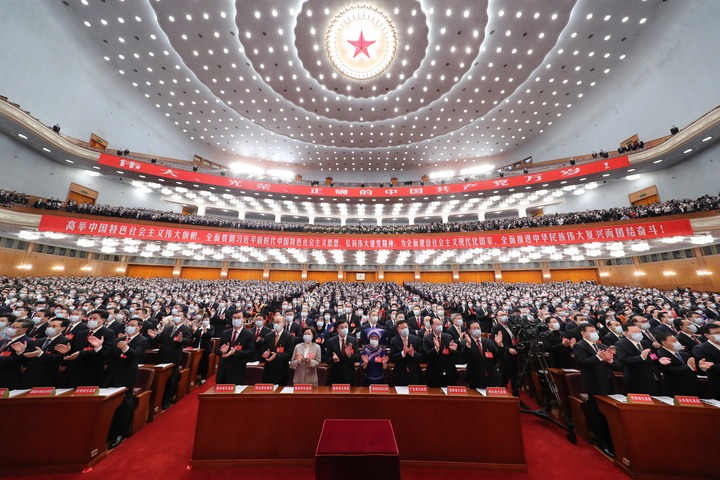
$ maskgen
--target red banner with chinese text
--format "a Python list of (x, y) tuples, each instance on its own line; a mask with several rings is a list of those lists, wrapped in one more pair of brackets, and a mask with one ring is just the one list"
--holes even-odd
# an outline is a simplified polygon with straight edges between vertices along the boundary
[(630, 222), (612, 226), (594, 225), (581, 225), (550, 230), (511, 230), (501, 233), (429, 234), (387, 235), (334, 235), (249, 232), (240, 230), (233, 232), (185, 227), (153, 226), (110, 220), (83, 219), (50, 215), (43, 215), (38, 228), (42, 232), (53, 232), (88, 236), (130, 238), (139, 240), (231, 246), (245, 246), (261, 248), (286, 248), (332, 250), (442, 250), (557, 245), (626, 241), (690, 235), (694, 233), (689, 220)]
[(471, 182), (436, 185), (404, 187), (368, 187), (364, 188), (354, 187), (338, 187), (280, 184), (199, 173), (102, 153), (98, 163), (120, 170), (173, 181), (173, 187), (178, 182), (192, 184), (203, 184), (235, 190), (301, 196), (351, 198), (395, 198), (460, 194), (482, 191), (494, 191), (542, 184), (613, 171), (630, 166), (628, 156), (616, 157), (594, 162), (541, 172)]

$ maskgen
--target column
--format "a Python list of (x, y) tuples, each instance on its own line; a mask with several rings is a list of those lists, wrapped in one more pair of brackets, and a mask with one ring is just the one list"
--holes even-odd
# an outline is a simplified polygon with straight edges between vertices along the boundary
[(221, 270), (221, 274), (220, 274), (222, 278), (227, 278), (228, 274), (229, 261), (223, 261), (222, 264)]
[(382, 226), (382, 217), (378, 217), (377, 219), (376, 217), (377, 226)]
[(243, 210), (238, 210), (238, 219), (240, 220), (244, 220), (246, 212)]
[(315, 224), (315, 217), (313, 216), (308, 216), (308, 224), (313, 225)]
[(452, 264), (452, 270), (453, 282), (459, 282), (460, 280), (459, 264)]
[(442, 223), (448, 223), (449, 219), (449, 215), (447, 214), (443, 214), (442, 217)]
[(485, 211), (480, 211), (477, 213), (478, 217), (478, 221), (484, 221), (485, 219)]
[(173, 270), (173, 277), (178, 278), (179, 278), (181, 273), (183, 260), (181, 259), (175, 259), (175, 262)]
[(197, 207), (197, 211), (196, 215), (201, 216), (205, 216), (206, 212), (206, 206), (204, 205), (198, 205)]
[(526, 207), (517, 207), (519, 217), (522, 218), (526, 217), (527, 215)]
[(499, 263), (493, 264), (495, 276), (495, 281), (498, 282), (502, 282), (502, 272)]
[(340, 220), (340, 225), (342, 226), (346, 226), (347, 220), (347, 218), (345, 217), (341, 217)]
[(543, 281), (544, 283), (551, 282), (551, 278), (552, 276), (550, 271), (549, 262), (541, 262), (541, 265), (543, 277)]
[(281, 222), (282, 213), (275, 213), (275, 222), (277, 223)]
[(414, 219), (415, 221), (415, 217), (408, 217), (409, 225), (413, 225), (415, 224)]

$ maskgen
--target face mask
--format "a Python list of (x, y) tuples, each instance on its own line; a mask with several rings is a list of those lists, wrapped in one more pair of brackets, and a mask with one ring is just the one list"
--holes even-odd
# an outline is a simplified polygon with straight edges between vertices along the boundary
[(157, 312), (158, 311), (160, 310), (160, 307), (156, 305), (155, 304), (152, 308), (152, 310)]
[(176, 316), (174, 318), (173, 316), (173, 321), (175, 324), (179, 324), (183, 322), (183, 321), (182, 317)]
[(311, 334), (305, 334), (307, 335), (303, 335), (303, 340), (305, 343), (309, 343), (311, 342), (313, 337), (312, 336)]
[(379, 341), (375, 339), (371, 339), (369, 343), (371, 347), (376, 348), (378, 347), (379, 343)]
[(232, 322), (232, 326), (236, 328), (238, 328), (242, 326), (242, 319), (233, 319)]
[(613, 331), (617, 334), (622, 334), (622, 326), (615, 326), (617, 327), (613, 327)]
[(33, 317), (32, 320), (33, 323), (37, 325), (38, 324), (41, 322), (42, 318), (40, 317)]
[(127, 326), (126, 325), (125, 330), (126, 335), (131, 336), (135, 334), (137, 330), (137, 328), (133, 326)]
[(697, 333), (698, 329), (695, 325), (691, 324), (688, 326), (689, 331), (694, 334)]
[(506, 316), (502, 316), (498, 318), (499, 322), (504, 323), (506, 323), (508, 321), (508, 317)]
[(426, 329), (430, 329), (431, 325), (432, 324), (428, 321), (424, 322), (424, 325)]
[(283, 329), (283, 325), (279, 324), (280, 323), (275, 323), (273, 326), (275, 332), (281, 332)]
[(204, 328), (208, 328), (210, 326), (210, 322), (208, 321), (204, 321), (203, 320), (202, 325)]
[(650, 324), (648, 323), (642, 323), (638, 325), (640, 329), (645, 330), (649, 330), (650, 328)]
[(479, 330), (471, 330), (471, 336), (476, 339), (481, 337), (481, 330), (477, 329)]
[(560, 324), (556, 322), (548, 323), (550, 330), (555, 331), (559, 330), (560, 328)]
[(6, 330), (7, 324), (6, 322), (5, 322), (1, 322), (0, 325), (0, 331), (4, 330), (5, 328)]
[(438, 316), (443, 316), (444, 314), (444, 310), (440, 309), (436, 311)]
[(46, 337), (54, 337), (58, 333), (57, 329), (52, 327), (48, 327), (46, 330)]
[(115, 318), (117, 321), (122, 322), (125, 320), (125, 316), (123, 315), (116, 315)]
[(20, 315), (24, 312), (18, 311), (17, 310), (13, 312), (13, 315), (16, 317), (20, 317)]
[(407, 338), (409, 335), (409, 330), (407, 329), (403, 329), (398, 332), (401, 337)]
[(677, 342), (673, 342), (672, 347), (675, 351), (679, 351), (683, 349), (684, 348), (682, 344), (681, 343), (676, 341)]
[(317, 321), (316, 324), (318, 328), (322, 328), (324, 325), (324, 321)]
[(420, 314), (420, 310), (416, 310), (418, 309), (414, 310), (413, 311), (415, 316), (418, 316)]
[(636, 342), (640, 342), (643, 338), (643, 335), (640, 333), (632, 333), (630, 336), (631, 339)]
[(325, 320), (329, 321), (331, 319), (331, 315), (326, 315), (324, 316)]
[(71, 315), (69, 319), (71, 323), (78, 323), (80, 320), (80, 316), (78, 315)]
[[(715, 334), (711, 335), (713, 338), (714, 342), (720, 344), (720, 334)], [(11, 329), (8, 328), (6, 331)]]
[(308, 313), (303, 311), (302, 313), (301, 311), (301, 316), (302, 318), (306, 318), (308, 314)]
[(458, 329), (462, 328), (463, 324), (463, 320), (456, 320), (455, 325), (456, 325)]
[(255, 323), (256, 327), (258, 328), (262, 328), (264, 326), (264, 322), (260, 320), (257, 320)]
[(342, 328), (338, 330), (339, 335), (343, 337), (345, 337), (348, 333), (348, 329), (346, 328)]
[(93, 329), (97, 328), (98, 324), (98, 321), (96, 320), (88, 320), (87, 324), (89, 329), (93, 330)]
[(442, 325), (437, 325), (433, 328), (436, 333), (441, 333), (443, 329)]
[(288, 323), (292, 323), (294, 317), (292, 316), (286, 316), (286, 322)]
[(345, 308), (345, 312), (346, 314), (350, 314), (352, 311), (352, 309), (350, 308)]
[(592, 342), (597, 342), (599, 339), (599, 335), (597, 332), (593, 332), (589, 334), (588, 339), (589, 340)]
[(8, 338), (12, 338), (12, 337), (16, 336), (17, 332), (18, 331), (14, 328), (12, 327), (8, 327), (5, 329), (5, 333)]

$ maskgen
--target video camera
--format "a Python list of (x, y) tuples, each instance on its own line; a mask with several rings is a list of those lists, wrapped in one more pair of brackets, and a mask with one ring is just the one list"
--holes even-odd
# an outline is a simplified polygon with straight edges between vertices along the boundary
[(510, 316), (508, 320), (508, 326), (513, 334), (518, 340), (520, 347), (534, 343), (540, 343), (544, 337), (550, 334), (549, 328), (541, 321), (537, 320), (530, 314), (516, 314)]

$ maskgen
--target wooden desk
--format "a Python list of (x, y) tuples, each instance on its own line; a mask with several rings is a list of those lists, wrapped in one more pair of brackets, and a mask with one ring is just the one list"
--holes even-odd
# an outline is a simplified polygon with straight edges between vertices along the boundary
[[(353, 387), (349, 393), (332, 393), (330, 387), (317, 387), (313, 393), (254, 393), (254, 387), (247, 387), (241, 394), (216, 394), (214, 390), (199, 395), (199, 408), (191, 463), (196, 466), (209, 465), (275, 464), (279, 461), (292, 464), (312, 465), (316, 446), (325, 419), (389, 419), (393, 424), (401, 461), (408, 463), (420, 462), (445, 466), (449, 464), (468, 464), (506, 470), (526, 471), (518, 398), (487, 398), (472, 390), (465, 396), (447, 396), (438, 389), (429, 389), (429, 394), (398, 395), (392, 387), (388, 394), (370, 394), (367, 387)], [(231, 412), (241, 412), (242, 421), (233, 428), (228, 422)]]
[(123, 400), (125, 387), (116, 392), (107, 396), (73, 396), (71, 392), (51, 397), (29, 397), (25, 394), (12, 398), (0, 399), (0, 435), (6, 448), (0, 458), (0, 475), (32, 474), (66, 472), (79, 472), (93, 465), (106, 455), (106, 441), (114, 412)]
[(198, 373), (198, 369), (200, 361), (204, 353), (204, 349), (198, 348), (199, 349), (191, 348), (185, 348), (183, 351), (190, 352), (189, 373), (189, 379), (187, 388), (186, 393), (190, 393), (190, 392), (196, 385), (196, 380)]
[(154, 369), (155, 373), (153, 378), (151, 390), (150, 409), (148, 417), (148, 423), (152, 422), (154, 418), (162, 413), (162, 401), (167, 381), (171, 374), (174, 364), (163, 364), (162, 366), (154, 364), (142, 364), (141, 367)]
[[(705, 405), (701, 407), (672, 406), (656, 401), (654, 405), (629, 404), (616, 401), (609, 397), (597, 396), (598, 407), (608, 421), (616, 454), (615, 464), (634, 479), (718, 478), (719, 472), (717, 465), (711, 460), (716, 453), (720, 429), (720, 408)], [(688, 448), (682, 448), (682, 460), (677, 462), (669, 451), (684, 446)], [(669, 448), (660, 448), (664, 444)]]

